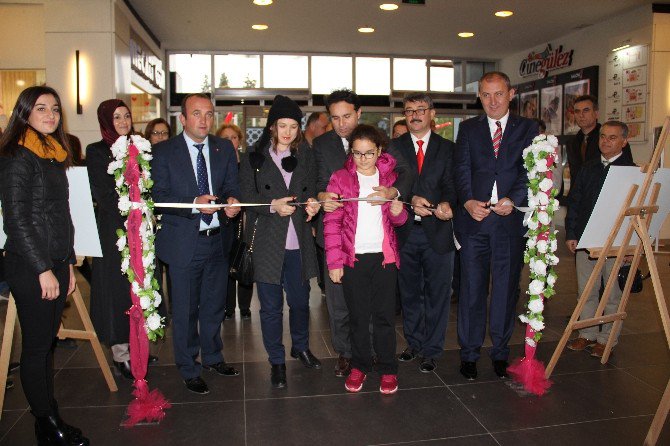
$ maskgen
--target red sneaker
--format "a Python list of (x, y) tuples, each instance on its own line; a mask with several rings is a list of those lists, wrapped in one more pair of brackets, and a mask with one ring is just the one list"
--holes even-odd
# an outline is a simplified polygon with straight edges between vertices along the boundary
[(356, 368), (352, 368), (350, 373), (347, 378), (345, 384), (345, 388), (347, 391), (355, 393), (360, 391), (366, 378), (366, 374), (360, 370)]
[(380, 388), (380, 392), (383, 394), (394, 394), (398, 389), (398, 382), (397, 375), (382, 375), (381, 379)]

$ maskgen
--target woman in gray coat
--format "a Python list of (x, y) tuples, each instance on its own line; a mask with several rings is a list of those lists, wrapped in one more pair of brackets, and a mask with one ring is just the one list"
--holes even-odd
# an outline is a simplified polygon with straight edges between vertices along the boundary
[[(240, 174), (242, 197), (245, 202), (269, 204), (252, 208), (247, 220), (247, 234), (253, 234), (253, 251), (254, 277), (261, 306), (260, 315), (263, 340), (271, 365), (271, 382), (274, 388), (286, 388), (285, 350), (282, 341), (283, 323), (283, 294), (284, 290), (290, 310), (289, 319), (292, 342), (291, 356), (300, 360), (306, 367), (318, 369), (322, 365), (309, 349), (308, 335), (309, 323), (309, 280), (317, 275), (316, 255), (309, 221), (319, 210), (320, 206), (313, 197), (316, 193), (316, 174), (311, 152), (303, 141), (300, 126), (302, 112), (294, 101), (284, 96), (278, 96), (274, 99), (263, 135), (255, 148), (241, 159)], [(305, 206), (290, 204), (311, 202)]]

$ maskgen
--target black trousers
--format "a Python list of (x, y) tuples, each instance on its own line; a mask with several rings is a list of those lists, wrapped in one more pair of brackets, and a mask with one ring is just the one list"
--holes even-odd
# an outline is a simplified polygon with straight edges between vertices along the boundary
[(57, 262), (53, 270), (60, 286), (59, 298), (52, 300), (41, 299), (42, 292), (37, 273), (32, 272), (32, 267), (23, 257), (8, 252), (5, 258), (5, 265), (8, 283), (15, 300), (22, 334), (22, 345), (20, 373), (23, 390), (34, 415), (40, 417), (52, 415), (58, 411), (54, 396), (54, 379), (53, 358), (56, 336), (59, 329), (69, 283), (69, 263)]
[(373, 367), (370, 342), (370, 321), (372, 321), (374, 350), (377, 355), (377, 371), (381, 374), (397, 374), (398, 365), (395, 353), (396, 349), (395, 318), (395, 310), (397, 271), (395, 264), (382, 265), (383, 259), (383, 253), (356, 254), (357, 261), (354, 268), (345, 266), (342, 281), (344, 295), (349, 311), (351, 334), (352, 356), (352, 366), (366, 373), (370, 372)]
[(249, 310), (253, 292), (253, 284), (249, 285), (243, 285), (228, 275), (226, 305), (226, 311), (230, 313), (234, 313), (236, 305), (236, 299), (238, 306), (241, 311)]

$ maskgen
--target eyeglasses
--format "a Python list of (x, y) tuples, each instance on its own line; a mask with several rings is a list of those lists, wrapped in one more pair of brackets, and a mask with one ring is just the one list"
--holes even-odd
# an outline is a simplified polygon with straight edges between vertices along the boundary
[(151, 135), (156, 136), (168, 136), (169, 134), (169, 132), (167, 131), (153, 131), (152, 130)]
[(418, 116), (424, 116), (427, 111), (431, 109), (432, 108), (419, 108), (417, 109), (405, 109), (403, 112), (406, 117), (410, 117), (415, 114)]
[(363, 158), (368, 159), (373, 159), (377, 153), (376, 151), (371, 151), (363, 153), (356, 151), (352, 151), (354, 158), (359, 159)]

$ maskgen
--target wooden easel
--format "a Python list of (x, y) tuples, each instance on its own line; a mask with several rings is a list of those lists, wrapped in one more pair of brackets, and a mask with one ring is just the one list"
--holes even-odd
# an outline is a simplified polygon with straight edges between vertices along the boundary
[[(623, 290), (621, 300), (616, 313), (604, 316), (604, 310), (614, 286), (618, 286), (618, 272), (625, 256), (632, 254), (631, 272), (637, 271), (643, 251), (647, 260), (657, 303), (668, 345), (670, 348), (670, 316), (661, 285), (657, 266), (648, 231), (652, 216), (660, 210), (657, 204), (660, 188), (659, 182), (652, 185), (655, 170), (657, 166), (670, 129), (670, 117), (666, 117), (662, 132), (649, 164), (641, 168), (645, 175), (635, 206), (633, 200), (640, 186), (633, 185), (628, 194), (603, 247), (589, 249), (590, 257), (597, 258), (596, 264), (560, 341), (546, 369), (546, 378), (550, 377), (567, 343), (572, 331), (605, 323), (614, 322), (600, 363), (604, 364), (608, 361), (615, 340), (627, 315), (626, 310), (634, 276), (630, 273)], [(608, 256), (616, 256), (612, 271), (607, 281), (603, 295), (594, 317), (579, 321), (579, 317), (589, 295), (599, 278)], [(662, 398), (645, 440), (645, 445), (655, 445), (664, 423), (670, 409), (670, 379)], [(626, 216), (630, 216), (629, 224), (620, 247), (613, 247), (614, 240), (622, 228)], [(634, 232), (640, 240), (634, 247), (629, 245)]]
[[(78, 313), (84, 326), (83, 330), (68, 329), (64, 327), (62, 322), (57, 335), (59, 339), (63, 339), (68, 338), (86, 340), (90, 341), (101, 370), (109, 388), (110, 392), (117, 392), (118, 388), (92, 323), (88, 312), (79, 289), (76, 287), (71, 295), (75, 304)], [(4, 403), (4, 398), (14, 332), (14, 328), (16, 324), (17, 314), (16, 305), (13, 297), (10, 293), (8, 304), (1, 350), (0, 353), (0, 419), (2, 416), (2, 410)]]

